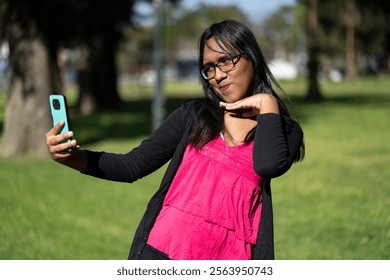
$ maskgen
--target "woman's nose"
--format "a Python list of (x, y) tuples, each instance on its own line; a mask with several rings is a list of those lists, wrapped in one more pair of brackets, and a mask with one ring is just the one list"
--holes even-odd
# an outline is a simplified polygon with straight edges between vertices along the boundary
[(215, 77), (214, 75), (215, 80), (220, 80), (226, 77), (227, 73), (226, 73), (222, 71), (217, 67), (215, 67)]

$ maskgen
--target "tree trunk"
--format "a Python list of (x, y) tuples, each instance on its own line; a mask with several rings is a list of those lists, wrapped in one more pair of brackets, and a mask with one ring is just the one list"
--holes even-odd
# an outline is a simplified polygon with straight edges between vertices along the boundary
[(117, 85), (117, 73), (115, 57), (116, 53), (116, 38), (114, 37), (115, 31), (113, 30), (105, 30), (107, 31), (94, 35), (82, 48), (81, 54), (82, 56), (82, 63), (79, 75), (79, 92), (78, 107), (83, 115), (88, 115), (100, 109), (111, 110), (121, 109), (123, 104), (119, 96)]
[(317, 0), (309, 0), (308, 23), (308, 52), (309, 60), (308, 58), (309, 81), (309, 85), (307, 94), (306, 98), (307, 100), (316, 102), (322, 99), (318, 81), (319, 63), (318, 57), (319, 51), (317, 39), (318, 20), (317, 17)]
[(58, 79), (58, 73), (56, 65), (56, 56), (55, 52), (50, 55), (48, 48), (34, 23), (24, 25), (17, 23), (13, 23), (8, 26), (7, 33), (7, 38), (10, 48), (10, 78), (7, 95), (1, 151), (4, 156), (8, 157), (16, 155), (31, 154), (43, 155), (47, 154), (44, 138), (44, 134), (51, 126), (51, 117), (49, 111), (48, 95), (56, 88), (54, 80)]
[(79, 94), (78, 95), (77, 107), (82, 115), (90, 115), (97, 110), (97, 105), (95, 99), (93, 95), (93, 87), (90, 81), (92, 78), (90, 67), (91, 69), (90, 56), (90, 50), (87, 45), (83, 44), (80, 48), (80, 60), (79, 71), (77, 81)]
[(345, 21), (346, 29), (346, 76), (348, 80), (354, 80), (355, 78), (355, 27), (357, 18), (356, 11), (353, 1), (349, 0), (346, 3)]

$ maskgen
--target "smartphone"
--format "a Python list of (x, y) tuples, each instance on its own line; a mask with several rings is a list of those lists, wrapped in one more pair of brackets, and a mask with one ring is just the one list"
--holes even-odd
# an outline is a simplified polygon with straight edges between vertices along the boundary
[[(66, 98), (64, 95), (60, 94), (53, 94), (49, 96), (49, 97), (51, 116), (52, 114), (53, 127), (57, 124), (62, 120), (64, 121), (64, 125), (60, 131), (57, 133), (60, 134), (70, 131), (70, 123), (69, 119), (68, 108)], [(72, 140), (72, 138), (69, 138), (65, 140), (62, 143)]]

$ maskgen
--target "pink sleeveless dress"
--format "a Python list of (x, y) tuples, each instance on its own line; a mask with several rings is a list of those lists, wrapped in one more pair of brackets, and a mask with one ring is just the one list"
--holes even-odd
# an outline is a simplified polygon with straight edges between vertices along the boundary
[(261, 197), (261, 184), (262, 178), (254, 172), (252, 156), (253, 141), (249, 144), (244, 144), (237, 146), (228, 146), (220, 136), (206, 145), (199, 151), (191, 146), (187, 147), (181, 164), (169, 190), (164, 200), (163, 206), (152, 229), (147, 243), (157, 249), (167, 254), (172, 259), (190, 260), (237, 259), (251, 259), (251, 245), (256, 243), (262, 208)]

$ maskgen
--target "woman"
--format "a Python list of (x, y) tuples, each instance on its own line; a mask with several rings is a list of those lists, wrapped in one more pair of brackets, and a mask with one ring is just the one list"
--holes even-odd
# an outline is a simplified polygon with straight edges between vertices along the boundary
[[(138, 147), (126, 154), (118, 154), (81, 150), (76, 141), (60, 144), (63, 139), (73, 136), (73, 132), (56, 135), (63, 123), (56, 124), (46, 135), (46, 142), (51, 156), (54, 160), (92, 176), (115, 181), (132, 182), (155, 171), (170, 161), (159, 188), (151, 200), (137, 230), (129, 254), (129, 259), (274, 259), (272, 204), (270, 186), (271, 179), (284, 174), (294, 162), (302, 160), (304, 151), (302, 130), (296, 121), (291, 118), (286, 107), (272, 88), (272, 84), (279, 87), (268, 68), (255, 38), (250, 30), (239, 22), (228, 20), (212, 25), (204, 31), (199, 42), (199, 57), (200, 79), (205, 95), (204, 99), (187, 102), (169, 116), (160, 127)], [(68, 148), (74, 148), (75, 152), (68, 153)]]

